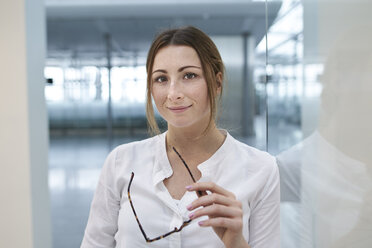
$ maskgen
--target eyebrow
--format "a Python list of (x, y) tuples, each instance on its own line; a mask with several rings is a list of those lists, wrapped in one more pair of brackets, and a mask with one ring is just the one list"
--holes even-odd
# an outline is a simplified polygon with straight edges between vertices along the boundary
[[(188, 68), (194, 68), (201, 69), (201, 67), (197, 66), (187, 65), (189, 66), (184, 66), (178, 69), (178, 72), (182, 72), (184, 70)], [(157, 72), (166, 73), (167, 73), (167, 71), (163, 69), (158, 69), (154, 71), (153, 70), (152, 74)]]

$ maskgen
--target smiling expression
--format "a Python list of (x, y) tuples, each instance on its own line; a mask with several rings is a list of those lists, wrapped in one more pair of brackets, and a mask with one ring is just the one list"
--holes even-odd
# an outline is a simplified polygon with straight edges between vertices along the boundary
[(193, 48), (186, 46), (169, 45), (159, 50), (155, 57), (153, 67), (151, 78), (152, 84), (152, 94), (156, 106), (160, 114), (168, 123), (168, 127), (181, 127), (196, 126), (204, 127), (208, 125), (210, 113), (207, 84), (205, 80), (201, 63), (197, 53)]

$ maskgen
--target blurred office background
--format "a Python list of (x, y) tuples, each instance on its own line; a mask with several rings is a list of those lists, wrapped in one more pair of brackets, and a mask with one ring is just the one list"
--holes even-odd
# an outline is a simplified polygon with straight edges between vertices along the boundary
[[(281, 244), (283, 248), (302, 247), (372, 247), (372, 137), (372, 0), (197, 0), (180, 1), (172, 0), (105, 0), (52, 0), (38, 1), (4, 0), (0, 5), (0, 25), (3, 31), (0, 43), (1, 59), (0, 107), (1, 111), (0, 148), (2, 157), (0, 247), (70, 248), (80, 246), (89, 212), (90, 204), (104, 160), (110, 150), (120, 144), (148, 137), (145, 112), (146, 62), (147, 51), (156, 33), (166, 28), (193, 25), (200, 28), (212, 37), (220, 51), (226, 66), (227, 89), (224, 93), (219, 125), (241, 141), (270, 153), (277, 158), (281, 179)], [(158, 115), (160, 125), (164, 124)]]

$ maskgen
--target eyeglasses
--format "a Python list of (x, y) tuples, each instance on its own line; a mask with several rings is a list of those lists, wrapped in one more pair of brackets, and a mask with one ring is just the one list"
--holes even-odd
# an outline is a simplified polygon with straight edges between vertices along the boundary
[[(183, 222), (183, 223), (179, 228), (175, 227), (173, 230), (166, 233), (155, 238), (149, 238), (146, 234), (137, 216), (130, 194), (130, 188), (134, 177), (134, 173), (132, 171), (127, 191), (128, 193), (128, 198), (133, 212), (136, 220), (141, 231), (147, 243), (150, 243), (159, 240), (168, 236), (174, 233), (179, 232), (185, 227), (192, 221), (191, 219)], [(173, 149), (179, 157), (187, 169), (194, 183), (196, 182), (188, 166), (182, 157), (174, 147), (173, 148)], [(199, 197), (203, 195), (202, 191), (198, 191), (197, 193)]]

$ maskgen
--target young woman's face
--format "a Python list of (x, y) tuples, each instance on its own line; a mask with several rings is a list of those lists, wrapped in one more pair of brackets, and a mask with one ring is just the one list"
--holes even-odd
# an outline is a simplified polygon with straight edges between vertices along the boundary
[(152, 94), (157, 108), (162, 117), (168, 122), (168, 126), (179, 127), (187, 127), (192, 126), (205, 128), (209, 121), (210, 111), (207, 88), (207, 84), (204, 77), (200, 60), (196, 52), (193, 48), (186, 46), (178, 46), (170, 45), (159, 50), (155, 57), (151, 76), (152, 82)]

